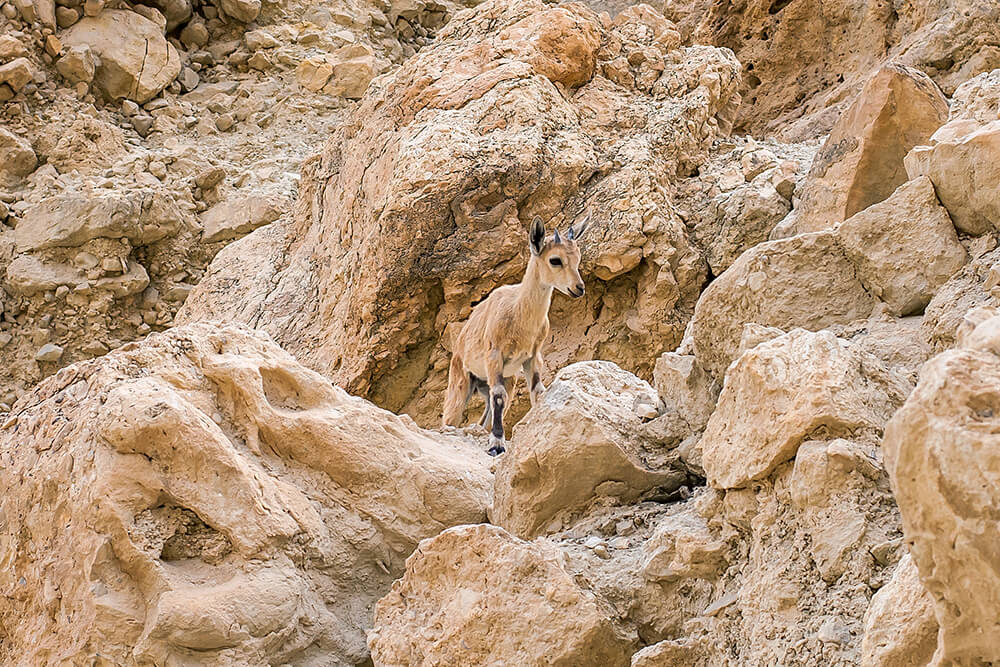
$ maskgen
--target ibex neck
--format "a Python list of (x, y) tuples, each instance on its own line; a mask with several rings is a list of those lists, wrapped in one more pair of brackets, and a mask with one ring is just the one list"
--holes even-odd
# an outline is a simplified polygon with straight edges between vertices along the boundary
[(544, 285), (540, 279), (538, 268), (537, 259), (533, 256), (529, 261), (523, 280), (520, 286), (519, 304), (523, 312), (534, 319), (542, 319), (547, 315), (551, 302), (553, 287), (549, 285)]

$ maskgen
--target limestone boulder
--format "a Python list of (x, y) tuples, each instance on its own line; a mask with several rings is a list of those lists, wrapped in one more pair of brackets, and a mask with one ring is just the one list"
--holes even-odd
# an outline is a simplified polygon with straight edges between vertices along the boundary
[(28, 209), (13, 235), (19, 252), (34, 251), (60, 247), (76, 247), (91, 239), (102, 238), (127, 238), (135, 245), (146, 245), (177, 233), (185, 225), (185, 219), (170, 193), (153, 190), (134, 190), (105, 192), (74, 192), (53, 196)]
[(716, 488), (738, 488), (769, 475), (779, 464), (794, 458), (800, 444), (820, 433), (830, 437), (879, 437), (886, 422), (903, 400), (910, 388), (905, 380), (892, 373), (878, 359), (852, 349), (827, 331), (813, 332), (797, 329), (746, 351), (727, 371), (717, 407), (708, 422), (701, 443), (703, 464), (708, 482)]
[(921, 313), (941, 286), (963, 267), (968, 259), (965, 249), (960, 243), (951, 219), (936, 197), (934, 187), (929, 179), (922, 177), (903, 184), (887, 199), (852, 216), (838, 227), (837, 235), (849, 258), (856, 266), (859, 279), (869, 292), (887, 304), (890, 312), (898, 317)]
[[(709, 47), (680, 47), (655, 10), (632, 9), (607, 24), (583, 4), (512, 3), (495, 0), (455, 16), (428, 45), (392, 73), (372, 80), (354, 113), (329, 140), (322, 154), (303, 165), (299, 200), (292, 215), (256, 231), (221, 252), (180, 313), (179, 320), (231, 319), (261, 326), (308, 364), (357, 394), (428, 425), (438, 424), (449, 359), (450, 333), (493, 288), (520, 281), (528, 256), (526, 229), (535, 215), (542, 217), (550, 234), (591, 213), (592, 224), (582, 243), (586, 299), (572, 302), (556, 294), (551, 312), (553, 337), (546, 350), (547, 369), (557, 369), (580, 359), (608, 359), (649, 379), (655, 356), (678, 345), (706, 277), (705, 265), (671, 206), (669, 184), (704, 161), (710, 141), (724, 134), (734, 106), (737, 64), (728, 51)], [(333, 73), (310, 66), (307, 86), (326, 86)], [(516, 420), (527, 408), (523, 393), (510, 414)]]
[(687, 473), (677, 453), (659, 441), (656, 430), (645, 422), (656, 414), (657, 394), (647, 383), (609, 362), (595, 361), (574, 363), (560, 371), (539, 402), (517, 426), (507, 452), (497, 464), (493, 521), (519, 537), (529, 538), (563, 525), (556, 517), (577, 514), (598, 498), (631, 503), (653, 489), (674, 490), (687, 481)]
[(30, 61), (25, 57), (21, 57), (0, 65), (0, 84), (6, 84), (15, 91), (20, 91), (26, 84), (32, 80), (34, 73), (34, 68)]
[(374, 627), (368, 638), (374, 664), (400, 667), (423, 664), (508, 665), (599, 665), (611, 667), (629, 665), (630, 642), (617, 635), (611, 622), (612, 609), (579, 583), (568, 573), (562, 551), (544, 542), (525, 542), (492, 525), (454, 527), (423, 543), (407, 561), (405, 574), (375, 608)]
[(833, 232), (817, 232), (760, 244), (745, 252), (729, 269), (710, 284), (697, 303), (690, 327), (693, 349), (699, 363), (716, 379), (721, 380), (731, 362), (736, 358), (745, 324), (752, 323), (784, 330), (800, 327), (814, 330), (867, 318), (876, 302), (856, 276), (856, 271)]
[(948, 211), (957, 229), (968, 234), (977, 235), (1000, 229), (1000, 197), (996, 185), (1000, 176), (1000, 119), (981, 125), (972, 121), (958, 120), (948, 124), (929, 140), (932, 145), (915, 147), (906, 158), (906, 169), (911, 178), (925, 176), (930, 179), (941, 202)]
[(176, 49), (168, 42), (157, 24), (135, 12), (118, 9), (108, 9), (95, 16), (84, 17), (61, 35), (62, 43), (69, 48), (87, 46), (100, 58), (100, 66), (96, 69), (95, 81), (109, 100), (129, 99), (141, 104), (153, 98), (180, 74), (180, 62)]
[(867, 667), (920, 667), (930, 664), (937, 644), (938, 627), (934, 612), (934, 601), (924, 588), (920, 580), (918, 571), (910, 555), (906, 553), (899, 562), (889, 583), (876, 592), (865, 615), (865, 632), (862, 644), (862, 666)]
[(985, 72), (966, 81), (957, 88), (952, 97), (949, 112), (949, 122), (960, 120), (967, 120), (982, 124), (987, 124), (1000, 118), (1000, 69), (995, 69), (989, 72)]
[(1000, 358), (992, 351), (1000, 348), (1000, 326), (990, 317), (973, 329), (975, 346), (945, 351), (923, 366), (918, 384), (886, 428), (882, 446), (912, 556), (924, 587), (934, 599), (935, 615), (940, 626), (935, 662), (939, 664), (976, 664), (1000, 661), (1000, 623), (995, 612), (1000, 602), (1000, 560), (994, 539), (1000, 524), (994, 510), (1000, 498), (1000, 384)]
[(844, 439), (829, 441), (809, 441), (802, 443), (796, 454), (789, 484), (792, 505), (801, 513), (800, 524), (804, 533), (809, 535), (809, 553), (821, 577), (831, 583), (839, 579), (845, 572), (862, 570), (864, 566), (857, 562), (869, 559), (869, 554), (888, 538), (884, 524), (872, 520), (871, 506), (862, 499), (874, 487), (882, 486), (888, 492), (884, 471), (879, 464), (875, 447)]
[(484, 521), (492, 484), (486, 456), (464, 440), (421, 430), (410, 419), (395, 416), (341, 390), (299, 364), (264, 335), (239, 327), (201, 324), (175, 328), (101, 357), (62, 369), (20, 400), (0, 427), (1, 543), (5, 545), (0, 585), (16, 594), (0, 597), (0, 621), (4, 628), (1, 661), (44, 665), (54, 656), (70, 662), (248, 664), (292, 663), (359, 664), (368, 658), (365, 637), (374, 603), (402, 573), (404, 560), (419, 542), (452, 525)]
[(799, 194), (800, 200), (790, 220), (782, 221), (781, 234), (789, 235), (827, 229), (876, 203), (883, 201), (908, 179), (903, 159), (914, 146), (925, 144), (934, 132), (948, 120), (948, 102), (926, 73), (890, 62), (871, 77), (855, 100), (837, 121), (815, 159)]
[(659, 395), (661, 410), (666, 413), (673, 413), (686, 422), (692, 432), (699, 431), (703, 429), (715, 407), (720, 386), (700, 365), (694, 355), (665, 352), (657, 361), (654, 370), (654, 386)]
[(244, 197), (228, 198), (209, 208), (202, 217), (203, 239), (207, 242), (230, 240), (244, 235), (257, 228), (270, 223), (279, 218), (288, 205), (284, 200), (266, 195), (249, 195)]
[(249, 23), (255, 20), (259, 16), (261, 9), (261, 4), (260, 0), (217, 0), (214, 4), (227, 15), (235, 19), (244, 23)]
[(712, 532), (704, 519), (691, 512), (676, 514), (658, 524), (651, 537), (643, 545), (644, 558), (642, 568), (643, 576), (650, 581), (669, 582), (687, 578), (717, 579), (726, 568), (729, 549), (729, 545)]
[(37, 163), (37, 157), (31, 146), (26, 140), (0, 126), (0, 182), (11, 183), (18, 181), (35, 170)]

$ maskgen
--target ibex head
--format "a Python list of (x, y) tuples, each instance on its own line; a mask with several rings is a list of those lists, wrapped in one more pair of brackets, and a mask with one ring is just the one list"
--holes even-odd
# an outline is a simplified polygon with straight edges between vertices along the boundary
[(570, 227), (563, 238), (556, 229), (550, 240), (546, 241), (544, 226), (540, 217), (534, 217), (529, 234), (529, 243), (533, 261), (537, 261), (539, 279), (543, 285), (552, 287), (563, 293), (575, 298), (583, 297), (585, 290), (585, 286), (579, 272), (581, 253), (577, 243), (588, 227), (590, 218), (589, 212), (582, 221)]

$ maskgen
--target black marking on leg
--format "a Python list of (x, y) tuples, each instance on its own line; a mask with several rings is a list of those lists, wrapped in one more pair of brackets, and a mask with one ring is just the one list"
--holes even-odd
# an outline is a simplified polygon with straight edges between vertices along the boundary
[(504, 403), (504, 399), (502, 395), (497, 394), (492, 397), (493, 405), (493, 414), (492, 435), (497, 438), (503, 440), (504, 438), (503, 421)]
[(540, 376), (538, 372), (534, 372), (532, 376), (531, 385), (531, 390), (535, 390), (540, 383)]

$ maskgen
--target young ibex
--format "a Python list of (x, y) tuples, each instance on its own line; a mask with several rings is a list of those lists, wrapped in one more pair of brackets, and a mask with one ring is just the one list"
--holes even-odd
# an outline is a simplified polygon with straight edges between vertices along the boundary
[(522, 371), (529, 388), (532, 407), (544, 391), (540, 378), (542, 367), (542, 347), (549, 332), (548, 314), (553, 288), (575, 298), (583, 297), (585, 288), (579, 272), (581, 255), (577, 242), (589, 223), (589, 214), (582, 222), (570, 227), (563, 240), (557, 230), (547, 243), (541, 218), (535, 218), (529, 232), (530, 258), (521, 284), (498, 287), (483, 301), (476, 306), (455, 341), (443, 414), (443, 425), (459, 426), (468, 402), (474, 392), (479, 392), (487, 403), (479, 424), (484, 427), (491, 423), (489, 455), (495, 456), (505, 451), (503, 417), (516, 372)]

